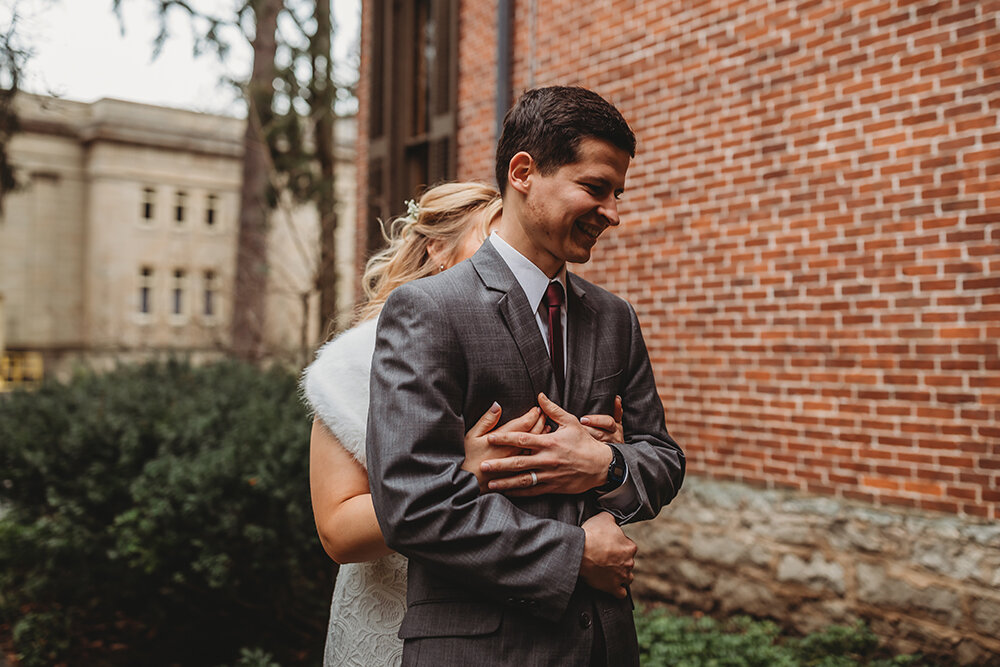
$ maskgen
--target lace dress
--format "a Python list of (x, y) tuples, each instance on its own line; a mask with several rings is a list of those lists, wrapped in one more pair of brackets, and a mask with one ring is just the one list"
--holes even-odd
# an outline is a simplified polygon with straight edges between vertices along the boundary
[[(325, 667), (363, 667), (401, 665), (402, 641), (396, 636), (406, 608), (406, 559), (398, 554), (391, 554), (375, 561), (346, 564), (340, 567), (333, 595), (324, 659)], [(315, 413), (354, 457), (365, 467), (365, 436), (369, 399), (369, 377), (375, 337), (375, 319), (362, 323), (323, 346), (304, 374), (302, 384), (305, 395)]]

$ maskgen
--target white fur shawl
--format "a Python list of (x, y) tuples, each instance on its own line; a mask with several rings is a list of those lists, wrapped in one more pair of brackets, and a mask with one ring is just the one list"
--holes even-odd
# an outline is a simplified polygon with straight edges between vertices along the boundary
[(313, 411), (340, 441), (344, 448), (354, 456), (362, 465), (366, 466), (365, 444), (369, 397), (370, 367), (375, 345), (376, 319), (363, 322), (322, 346), (317, 352), (316, 359), (304, 370), (301, 384), (305, 397)]

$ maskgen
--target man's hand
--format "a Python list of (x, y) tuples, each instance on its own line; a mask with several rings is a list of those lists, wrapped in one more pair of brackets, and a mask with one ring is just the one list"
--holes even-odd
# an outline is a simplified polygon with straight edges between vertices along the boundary
[(580, 567), (580, 576), (591, 587), (608, 593), (620, 599), (627, 596), (627, 587), (633, 580), (634, 557), (637, 551), (637, 545), (626, 536), (609, 513), (602, 512), (582, 523), (585, 534), (585, 542), (583, 556)]
[(512, 447), (524, 450), (521, 454), (483, 461), (481, 469), (490, 479), (488, 488), (492, 491), (501, 491), (510, 496), (533, 496), (548, 493), (575, 494), (587, 491), (605, 483), (609, 466), (614, 456), (609, 446), (594, 437), (578, 419), (551, 401), (543, 394), (538, 394), (539, 405), (543, 413), (558, 425), (557, 430), (547, 433), (492, 433), (487, 436), (490, 445), (498, 447)]

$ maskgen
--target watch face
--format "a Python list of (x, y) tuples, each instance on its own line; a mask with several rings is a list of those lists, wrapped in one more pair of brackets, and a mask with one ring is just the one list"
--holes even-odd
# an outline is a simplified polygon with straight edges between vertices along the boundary
[(625, 469), (623, 465), (615, 465), (613, 468), (612, 473), (615, 478), (619, 480), (623, 478), (625, 473)]

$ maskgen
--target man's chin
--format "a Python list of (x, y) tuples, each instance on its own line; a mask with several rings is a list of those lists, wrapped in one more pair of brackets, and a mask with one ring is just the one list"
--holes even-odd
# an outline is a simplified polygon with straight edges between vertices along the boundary
[(567, 257), (567, 262), (577, 264), (583, 264), (589, 262), (592, 254), (590, 249), (589, 249), (575, 251), (571, 256)]

